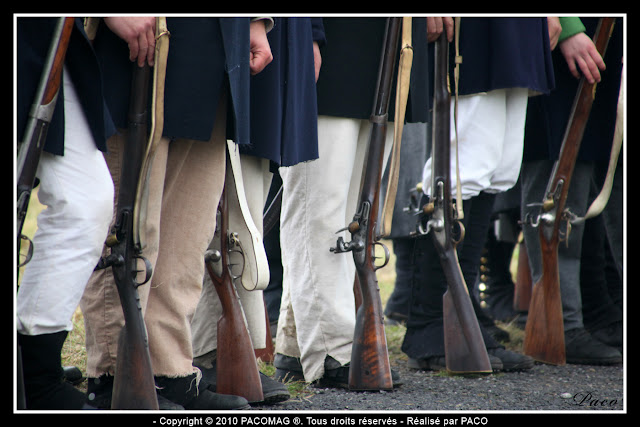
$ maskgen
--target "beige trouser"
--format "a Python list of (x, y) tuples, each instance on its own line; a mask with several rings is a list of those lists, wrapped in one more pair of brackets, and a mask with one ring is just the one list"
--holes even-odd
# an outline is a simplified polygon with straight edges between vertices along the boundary
[[(148, 333), (150, 352), (154, 375), (176, 377), (189, 375), (194, 372), (190, 323), (201, 294), (204, 272), (204, 253), (214, 235), (216, 210), (224, 184), (225, 168), (225, 115), (220, 107), (211, 140), (206, 142), (180, 139), (172, 141), (163, 138), (154, 159), (149, 186), (149, 215), (146, 222), (147, 246), (142, 253), (152, 264), (154, 269), (151, 281), (138, 288)], [(85, 291), (81, 304), (85, 321), (87, 356), (87, 376), (96, 377), (106, 373), (114, 374), (117, 352), (118, 334), (124, 322), (118, 295), (110, 268), (94, 273)], [(120, 155), (124, 141), (123, 137), (114, 137), (109, 143), (109, 154), (107, 160), (117, 192), (121, 163)]]

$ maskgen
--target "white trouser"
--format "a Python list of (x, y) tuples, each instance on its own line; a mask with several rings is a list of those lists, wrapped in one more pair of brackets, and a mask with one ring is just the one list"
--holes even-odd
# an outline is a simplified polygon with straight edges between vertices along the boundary
[[(458, 136), (458, 154), (462, 199), (468, 199), (482, 192), (496, 193), (508, 190), (515, 184), (518, 178), (522, 161), (524, 129), (528, 96), (528, 89), (517, 88), (496, 90), (486, 93), (460, 97), (458, 104), (457, 132)], [(452, 194), (455, 195), (456, 175), (455, 163), (456, 155), (455, 147), (454, 102), (452, 98), (451, 109), (451, 180)], [(431, 195), (431, 158), (426, 162), (423, 172), (423, 186), (425, 194)]]
[(43, 153), (36, 173), (39, 180), (38, 199), (46, 208), (38, 215), (37, 222), (38, 229), (33, 239), (34, 251), (32, 259), (27, 265), (20, 283), (16, 306), (18, 332), (29, 335), (53, 333), (72, 329), (72, 317), (82, 296), (86, 284), (101, 255), (103, 245), (108, 232), (113, 210), (113, 183), (102, 152), (97, 149), (73, 85), (65, 70), (64, 79), (65, 140), (64, 157)]
[[(364, 160), (370, 132), (369, 121), (320, 116), (318, 120), (319, 159), (280, 169), (284, 189), (281, 216), (281, 241), (283, 272), (283, 291), (276, 343), (276, 353), (301, 358), (305, 379), (310, 382), (324, 376), (324, 360), (329, 355), (343, 365), (350, 361), (355, 323), (355, 305), (353, 289), (355, 270), (352, 253), (335, 254), (330, 251), (339, 236), (350, 242), (350, 234), (343, 232), (336, 234), (338, 230), (344, 228), (353, 218), (358, 200)], [(385, 155), (390, 151), (393, 135), (393, 123), (388, 125)]]

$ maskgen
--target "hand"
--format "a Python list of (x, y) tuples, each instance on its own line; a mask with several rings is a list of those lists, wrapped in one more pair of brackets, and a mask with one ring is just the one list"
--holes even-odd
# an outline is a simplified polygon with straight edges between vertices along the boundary
[(592, 40), (584, 33), (578, 33), (566, 39), (559, 43), (559, 47), (568, 65), (570, 71), (576, 78), (580, 78), (582, 73), (588, 82), (592, 84), (600, 81), (601, 77), (600, 72), (606, 69), (605, 63), (596, 48)]
[(266, 29), (264, 23), (260, 20), (252, 21), (250, 25), (250, 71), (252, 76), (260, 72), (272, 61), (273, 57), (267, 37)]
[(155, 25), (156, 21), (155, 17), (106, 17), (104, 20), (106, 24), (111, 30), (128, 44), (130, 54), (129, 59), (132, 61), (136, 61), (141, 68), (146, 61), (150, 66), (154, 66), (155, 44)]
[(449, 42), (453, 41), (454, 23), (453, 18), (449, 17), (427, 17), (427, 41), (432, 42), (438, 39), (443, 32), (446, 32), (446, 36)]
[(548, 25), (548, 29), (549, 33), (550, 45), (551, 50), (554, 50), (557, 45), (562, 29), (559, 18), (557, 17), (547, 17)]
[(322, 60), (319, 46), (317, 42), (313, 42), (314, 63), (315, 73), (315, 81), (317, 82), (319, 75)]

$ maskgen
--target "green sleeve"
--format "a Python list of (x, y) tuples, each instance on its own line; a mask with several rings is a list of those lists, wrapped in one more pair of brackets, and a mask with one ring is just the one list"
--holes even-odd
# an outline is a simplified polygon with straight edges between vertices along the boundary
[(560, 17), (559, 19), (562, 27), (562, 31), (558, 41), (561, 41), (580, 32), (584, 32), (586, 29), (579, 17)]

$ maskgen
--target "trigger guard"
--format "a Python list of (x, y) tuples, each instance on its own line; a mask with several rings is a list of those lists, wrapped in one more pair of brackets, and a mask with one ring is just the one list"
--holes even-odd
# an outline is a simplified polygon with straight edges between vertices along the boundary
[[(453, 224), (457, 224), (459, 231), (458, 233), (452, 232), (451, 239), (455, 246), (464, 240), (465, 232), (465, 228), (461, 221), (459, 220), (455, 220)], [(457, 239), (453, 236), (457, 236), (455, 235), (459, 235), (459, 238)]]
[(21, 233), (20, 238), (20, 239), (28, 242), (28, 246), (27, 253), (26, 253), (24, 261), (18, 263), (18, 268), (25, 266), (31, 259), (33, 254), (33, 243), (30, 238), (22, 234)]
[(374, 243), (374, 247), (375, 249), (375, 245), (380, 245), (383, 249), (385, 253), (385, 261), (382, 265), (378, 266), (374, 266), (374, 271), (376, 271), (381, 268), (385, 267), (388, 263), (390, 259), (390, 254), (389, 250), (386, 245), (380, 242), (376, 242)]
[[(235, 253), (239, 253), (241, 258), (241, 270), (239, 274), (235, 274), (232, 270), (232, 266), (228, 263), (228, 270), (232, 280), (235, 280), (239, 278), (244, 274), (245, 264), (245, 257), (244, 252), (241, 248), (239, 249), (229, 249), (227, 250), (229, 254)], [(234, 264), (237, 265), (239, 264)]]
[(141, 282), (136, 282), (136, 288), (145, 284), (150, 280), (152, 276), (153, 268), (150, 261), (142, 256), (139, 256), (134, 259), (138, 260), (142, 260), (144, 262), (145, 266), (145, 279)]

